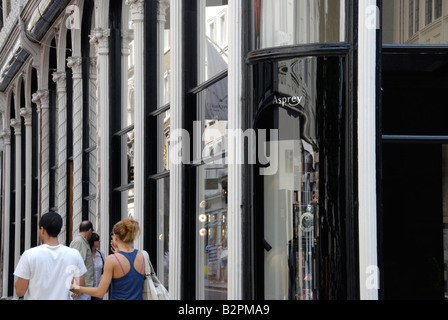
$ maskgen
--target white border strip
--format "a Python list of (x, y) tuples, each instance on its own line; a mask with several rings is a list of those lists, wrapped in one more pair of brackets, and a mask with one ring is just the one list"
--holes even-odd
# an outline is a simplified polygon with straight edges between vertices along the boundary
[(376, 183), (376, 34), (378, 11), (375, 0), (359, 0), (359, 26), (358, 32), (359, 36), (358, 57), (358, 145), (359, 209), (359, 250), (360, 300), (378, 300), (379, 277), (377, 253), (377, 206)]

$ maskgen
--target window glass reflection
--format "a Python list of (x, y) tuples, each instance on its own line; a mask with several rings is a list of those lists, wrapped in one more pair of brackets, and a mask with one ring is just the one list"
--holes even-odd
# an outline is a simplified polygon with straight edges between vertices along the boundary
[(158, 153), (157, 162), (158, 160), (157, 168), (157, 172), (161, 173), (162, 172), (169, 170), (169, 164), (170, 134), (170, 110), (157, 117), (157, 135), (158, 133), (157, 142), (157, 155)]
[(317, 287), (317, 272), (316, 267), (318, 263), (319, 225), (319, 146), (308, 142), (299, 131), (300, 125), (300, 115), (282, 108), (278, 108), (274, 116), (279, 118), (279, 141), (274, 141), (265, 147), (278, 154), (278, 166), (272, 175), (265, 175), (264, 180), (264, 211), (266, 251), (265, 258), (265, 299), (271, 299), (314, 300)]
[(448, 145), (442, 145), (442, 198), (443, 220), (443, 276), (444, 298), (448, 300)]
[(123, 192), (122, 193), (122, 219), (129, 218), (134, 219), (134, 189), (130, 189)]
[(216, 156), (216, 155), (227, 152), (227, 131), (226, 133), (228, 122), (228, 79), (227, 77), (210, 86), (199, 93), (197, 99), (200, 117), (200, 125), (202, 128), (202, 150), (197, 150), (202, 154), (197, 154), (196, 159)]
[(198, 280), (198, 299), (203, 300), (223, 300), (227, 299), (227, 258), (228, 254), (227, 247), (227, 195), (228, 171), (223, 158), (219, 161), (211, 162), (201, 166), (197, 169), (198, 187), (197, 222), (197, 230)]
[[(334, 205), (334, 198), (339, 192), (341, 174), (340, 163), (340, 121), (343, 108), (343, 80), (344, 60), (340, 57), (310, 57), (263, 63), (260, 63), (254, 71), (255, 75), (260, 75), (254, 94), (258, 109), (256, 115), (258, 168), (255, 172), (256, 178), (255, 197), (260, 199), (255, 205), (255, 214), (262, 214), (263, 228), (259, 253), (264, 259), (263, 267), (257, 266), (263, 273), (264, 277), (258, 280), (264, 281), (264, 298), (268, 300), (318, 300), (329, 296), (338, 289), (325, 288), (324, 283), (336, 283), (341, 280), (341, 275), (333, 277), (327, 266), (341, 264), (340, 256), (341, 244), (337, 220), (328, 229), (329, 215), (334, 215), (339, 210)], [(320, 237), (323, 229), (325, 238)]]
[(227, 25), (228, 7), (227, 0), (200, 0), (199, 18), (200, 26), (199, 30), (200, 34), (199, 49), (200, 54), (199, 65), (199, 81), (204, 82), (228, 68), (228, 23)]
[(171, 49), (170, 38), (171, 34), (170, 29), (170, 0), (162, 0), (157, 2), (158, 6), (158, 20), (157, 18), (158, 38), (158, 78), (158, 108), (170, 103), (170, 97), (171, 69), (170, 65)]
[(124, 0), (123, 3), (122, 28), (122, 72), (124, 73), (122, 76), (122, 96), (123, 98), (122, 105), (127, 107), (122, 109), (122, 129), (134, 123), (134, 119), (135, 97), (134, 93), (135, 89), (134, 78), (134, 35), (133, 24), (131, 18), (131, 11), (130, 6), (126, 5)]
[(254, 0), (255, 26), (255, 31), (256, 49), (281, 46), (323, 42), (340, 42), (345, 41), (345, 31), (346, 27), (345, 16), (346, 1), (342, 0), (318, 0), (302, 1), (280, 0)]
[(406, 0), (402, 1), (394, 0), (389, 1), (383, 1), (383, 43), (388, 44), (448, 44), (448, 34), (446, 30), (448, 23), (448, 0)]
[(123, 186), (134, 182), (134, 130), (132, 130), (121, 137), (121, 185)]
[(168, 284), (169, 274), (168, 270), (169, 266), (169, 176), (168, 178), (164, 178), (157, 181), (157, 221), (158, 249), (157, 247), (158, 257), (157, 261), (158, 265), (157, 267), (159, 279), (166, 288), (168, 288)]

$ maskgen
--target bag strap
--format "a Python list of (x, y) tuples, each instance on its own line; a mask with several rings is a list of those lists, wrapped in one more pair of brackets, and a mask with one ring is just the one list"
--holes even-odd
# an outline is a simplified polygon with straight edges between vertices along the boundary
[(150, 271), (149, 275), (155, 275), (155, 271), (151, 262), (150, 257), (149, 259), (149, 255), (145, 250), (141, 250), (144, 256), (146, 261), (148, 264), (150, 268), (150, 270), (144, 270), (146, 271), (145, 274), (148, 271)]

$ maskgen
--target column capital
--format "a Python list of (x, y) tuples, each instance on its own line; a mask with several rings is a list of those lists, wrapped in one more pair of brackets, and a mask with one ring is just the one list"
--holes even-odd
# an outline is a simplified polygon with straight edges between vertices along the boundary
[(73, 76), (75, 78), (82, 76), (82, 57), (68, 57), (67, 60), (67, 65), (71, 70), (72, 68)]
[(157, 21), (160, 22), (165, 23), (166, 21), (166, 11), (170, 4), (170, 1), (168, 0), (157, 0)]
[(21, 108), (20, 111), (20, 117), (21, 115), (24, 119), (24, 122), (25, 126), (31, 126), (32, 124), (32, 108), (30, 107), (26, 107), (28, 108)]
[(48, 108), (49, 104), (49, 91), (44, 89), (40, 89), (42, 90), (38, 90), (36, 93), (32, 94), (32, 102), (36, 104), (37, 106), (37, 111), (40, 112), (42, 108)]
[(21, 134), (21, 121), (20, 117), (18, 118), (14, 118), (10, 120), (10, 125), (13, 129), (14, 127), (14, 133), (16, 136), (20, 136)]
[(64, 86), (65, 88), (66, 78), (66, 72), (54, 72), (52, 75), (52, 80), (60, 86)]
[(94, 30), (93, 28), (91, 35), (89, 36), (90, 38), (90, 43), (95, 45), (96, 50), (98, 54), (105, 54), (107, 55), (109, 51), (109, 45), (110, 29), (96, 28)]
[(4, 140), (3, 141), (4, 145), (10, 145), (11, 143), (11, 134), (10, 130), (7, 130), (3, 129), (0, 134), (0, 138)]
[(142, 0), (126, 0), (126, 5), (130, 6), (131, 10), (131, 18), (134, 23), (137, 22), (143, 22), (144, 20), (144, 1)]

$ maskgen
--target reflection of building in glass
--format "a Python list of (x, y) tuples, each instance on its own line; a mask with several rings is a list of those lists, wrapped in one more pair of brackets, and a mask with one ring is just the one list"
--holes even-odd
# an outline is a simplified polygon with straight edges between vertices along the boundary
[(302, 1), (280, 0), (276, 1), (264, 0), (256, 0), (255, 5), (257, 6), (259, 17), (262, 22), (258, 29), (259, 37), (257, 45), (261, 48), (306, 43), (333, 42), (344, 41), (345, 37), (345, 0), (324, 0)]
[(394, 0), (383, 2), (383, 43), (392, 44), (448, 44), (448, 0), (408, 0), (404, 1)]

